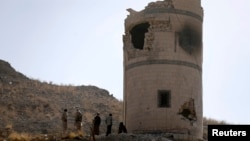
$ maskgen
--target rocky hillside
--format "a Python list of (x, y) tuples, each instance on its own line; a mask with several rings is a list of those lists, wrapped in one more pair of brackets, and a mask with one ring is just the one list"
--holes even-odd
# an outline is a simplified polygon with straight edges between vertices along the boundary
[[(19, 72), (15, 71), (7, 61), (0, 60), (0, 130), (3, 130), (7, 126), (11, 127), (17, 132), (40, 133), (54, 133), (61, 132), (61, 115), (64, 108), (68, 108), (69, 124), (70, 131), (74, 129), (73, 122), (74, 114), (76, 110), (75, 107), (80, 107), (84, 119), (83, 126), (85, 132), (89, 132), (89, 127), (96, 112), (99, 112), (102, 119), (101, 132), (105, 132), (105, 127), (104, 120), (108, 113), (113, 113), (114, 123), (118, 126), (118, 122), (122, 121), (122, 102), (113, 97), (107, 90), (92, 86), (84, 86), (56, 85), (31, 79)], [(117, 130), (115, 124), (113, 130)]]
[[(113, 113), (114, 125), (112, 128), (112, 133), (117, 133), (119, 121), (123, 121), (122, 115), (123, 111), (122, 107), (123, 103), (111, 95), (107, 90), (92, 86), (84, 86), (56, 85), (54, 84), (31, 79), (21, 73), (16, 71), (7, 61), (0, 60), (0, 133), (5, 130), (6, 127), (11, 127), (14, 131), (28, 133), (43, 133), (56, 134), (62, 132), (61, 114), (66, 107), (68, 109), (69, 123), (69, 131), (74, 131), (74, 123), (73, 123), (75, 111), (76, 111), (75, 107), (80, 107), (84, 119), (83, 126), (83, 131), (86, 135), (90, 133), (90, 126), (94, 117), (95, 113), (99, 112), (102, 119), (100, 130), (102, 135), (105, 133), (106, 129), (104, 122), (105, 118), (109, 113)], [(157, 139), (165, 136), (155, 137), (149, 137), (149, 135), (137, 136), (129, 134), (125, 136), (117, 136), (115, 135), (111, 136), (109, 140), (116, 140), (121, 137), (128, 140), (139, 140), (139, 138), (147, 138), (151, 140), (165, 140), (163, 139)], [(228, 124), (224, 121), (219, 121), (209, 118), (204, 117), (203, 120), (204, 127), (203, 134), (204, 140), (207, 140), (207, 124)], [(100, 136), (97, 140), (103, 140), (104, 137)]]

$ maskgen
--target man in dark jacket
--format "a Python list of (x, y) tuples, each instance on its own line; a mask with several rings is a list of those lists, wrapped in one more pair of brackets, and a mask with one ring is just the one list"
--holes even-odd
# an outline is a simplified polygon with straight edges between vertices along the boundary
[(93, 122), (94, 126), (94, 135), (99, 135), (99, 128), (101, 123), (101, 119), (99, 113), (97, 113), (95, 117)]
[(67, 115), (68, 117), (67, 113), (67, 109), (64, 109), (64, 111), (61, 118), (62, 122), (63, 130), (63, 134), (65, 134), (67, 130)]
[(127, 131), (126, 126), (122, 123), (124, 122), (120, 122), (118, 130), (118, 134), (123, 133), (127, 133)]

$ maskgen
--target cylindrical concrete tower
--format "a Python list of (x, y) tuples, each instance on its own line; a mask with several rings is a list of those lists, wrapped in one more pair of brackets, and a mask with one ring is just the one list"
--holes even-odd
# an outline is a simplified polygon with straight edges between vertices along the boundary
[(127, 128), (129, 132), (138, 133), (150, 133), (167, 132), (181, 134), (186, 134), (198, 138), (202, 138), (203, 109), (202, 102), (202, 34), (203, 12), (201, 5), (201, 0), (165, 0), (148, 3), (144, 10), (138, 12), (132, 9), (126, 9), (129, 13), (125, 21), (125, 33), (123, 37), (124, 49), (124, 117)]

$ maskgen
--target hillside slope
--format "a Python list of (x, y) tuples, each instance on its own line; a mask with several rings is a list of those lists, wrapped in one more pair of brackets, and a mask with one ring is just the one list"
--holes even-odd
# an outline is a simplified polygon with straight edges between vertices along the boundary
[[(45, 82), (41, 82), (38, 80), (34, 80), (27, 77), (21, 73), (16, 71), (7, 61), (0, 60), (0, 131), (4, 131), (6, 126), (12, 126), (13, 130), (18, 132), (35, 133), (61, 133), (62, 131), (61, 115), (64, 109), (68, 108), (69, 124), (69, 131), (74, 131), (74, 115), (76, 110), (75, 107), (80, 107), (84, 119), (83, 124), (83, 133), (90, 134), (90, 126), (96, 112), (99, 112), (102, 119), (100, 130), (101, 134), (105, 133), (106, 127), (104, 122), (105, 118), (109, 113), (113, 113), (114, 124), (112, 133), (117, 133), (119, 121), (124, 121), (122, 117), (123, 113), (122, 102), (113, 97), (107, 90), (99, 88), (95, 86), (85, 86), (57, 85)], [(204, 117), (203, 122), (204, 127), (203, 132), (203, 136), (206, 141), (207, 138), (207, 125), (212, 124), (229, 124), (226, 122)]]
[(83, 126), (84, 132), (88, 132), (91, 123), (95, 113), (99, 112), (102, 119), (101, 128), (101, 132), (105, 132), (105, 127), (104, 120), (108, 113), (112, 113), (114, 118), (114, 130), (116, 130), (116, 123), (118, 127), (118, 122), (122, 121), (122, 102), (113, 97), (107, 90), (92, 86), (76, 86), (64, 85), (64, 86), (52, 84), (31, 79), (19, 72), (15, 71), (7, 61), (0, 60), (0, 130), (3, 129), (7, 126), (12, 126), (13, 130), (20, 132), (39, 133), (49, 132), (47, 133), (61, 132), (62, 129), (61, 124), (61, 115), (64, 108), (68, 108), (69, 120), (69, 129), (72, 130), (74, 129), (73, 123), (75, 110), (75, 107), (80, 107), (84, 119)]

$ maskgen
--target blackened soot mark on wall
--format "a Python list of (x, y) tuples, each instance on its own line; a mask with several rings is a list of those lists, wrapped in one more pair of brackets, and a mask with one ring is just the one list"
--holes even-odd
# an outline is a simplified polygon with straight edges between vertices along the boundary
[(194, 51), (197, 48), (201, 46), (201, 34), (198, 30), (193, 27), (187, 25), (183, 27), (179, 33), (179, 45), (186, 51), (191, 54), (193, 50)]

